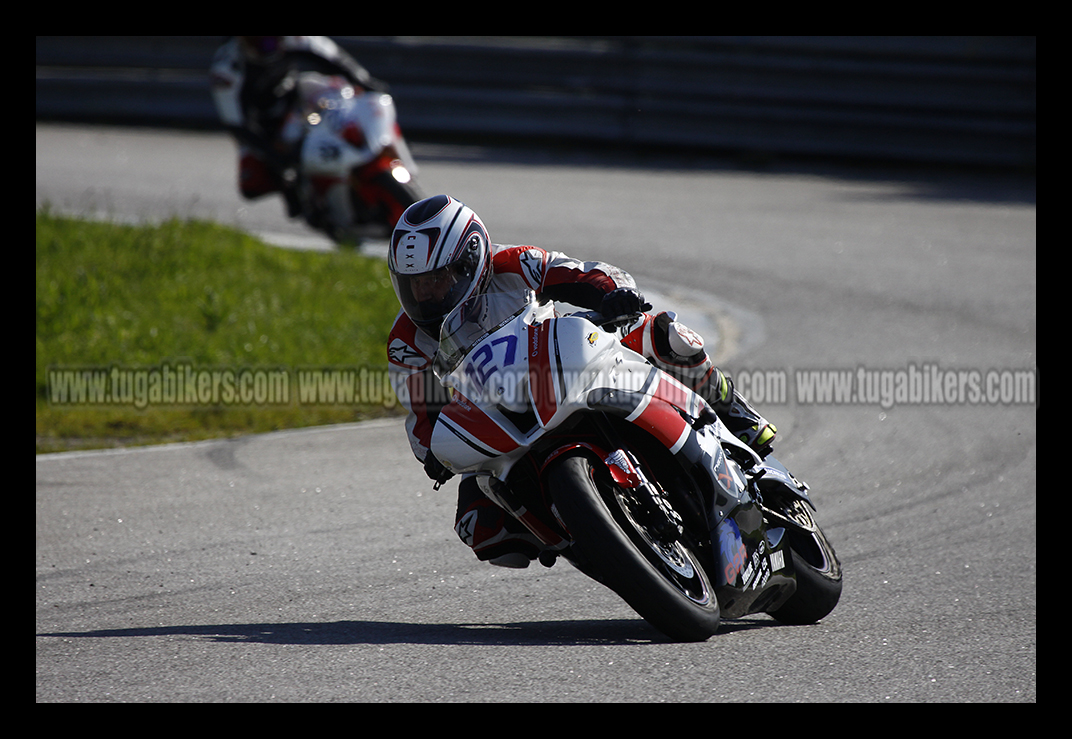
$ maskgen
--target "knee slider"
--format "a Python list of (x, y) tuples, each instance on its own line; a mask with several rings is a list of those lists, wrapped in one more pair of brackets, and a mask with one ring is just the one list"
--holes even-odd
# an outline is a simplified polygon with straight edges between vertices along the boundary
[(673, 318), (669, 313), (664, 312), (657, 315), (654, 320), (652, 334), (654, 347), (658, 355), (667, 361), (680, 364), (688, 363), (694, 364), (706, 357), (703, 338), (699, 334)]

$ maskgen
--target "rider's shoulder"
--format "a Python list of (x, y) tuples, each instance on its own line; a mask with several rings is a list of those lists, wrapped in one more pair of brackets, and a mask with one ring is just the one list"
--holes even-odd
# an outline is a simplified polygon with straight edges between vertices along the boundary
[(530, 288), (537, 290), (542, 283), (548, 259), (548, 253), (543, 249), (533, 246), (501, 245), (493, 245), (492, 251), (493, 269), (496, 275), (514, 274), (523, 278)]
[(491, 249), (492, 254), (495, 259), (505, 258), (531, 251), (542, 255), (547, 253), (545, 249), (530, 245), (492, 244)]
[(435, 355), (436, 343), (415, 325), (412, 321), (404, 312), (400, 311), (389, 334), (387, 345), (387, 351), (389, 363), (399, 369), (414, 370), (423, 370), (430, 366), (431, 361), (430, 357)]

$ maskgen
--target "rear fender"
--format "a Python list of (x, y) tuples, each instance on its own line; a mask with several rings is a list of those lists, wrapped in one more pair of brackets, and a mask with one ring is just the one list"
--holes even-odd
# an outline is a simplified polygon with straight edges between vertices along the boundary
[(792, 475), (784, 465), (772, 455), (768, 455), (752, 472), (756, 481), (756, 485), (761, 493), (780, 493), (801, 499), (814, 511), (815, 507), (808, 494), (809, 486)]

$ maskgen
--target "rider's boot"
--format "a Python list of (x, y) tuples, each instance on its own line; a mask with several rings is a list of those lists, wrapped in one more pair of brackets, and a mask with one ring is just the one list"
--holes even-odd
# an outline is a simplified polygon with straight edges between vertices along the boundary
[(721, 404), (711, 403), (716, 413), (734, 435), (763, 457), (770, 454), (777, 429), (757, 412), (740, 393), (733, 389), (732, 381), (725, 377), (730, 389), (730, 396), (728, 401), (723, 400)]

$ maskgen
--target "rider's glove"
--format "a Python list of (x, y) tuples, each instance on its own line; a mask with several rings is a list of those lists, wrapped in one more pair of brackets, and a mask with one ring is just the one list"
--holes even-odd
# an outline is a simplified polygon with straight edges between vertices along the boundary
[(604, 295), (599, 309), (604, 318), (611, 320), (632, 317), (652, 307), (645, 302), (642, 295), (636, 288), (625, 287), (614, 290)]
[(437, 483), (443, 483), (449, 480), (454, 474), (440, 462), (430, 450), (426, 454), (424, 462), (424, 469), (428, 477)]

